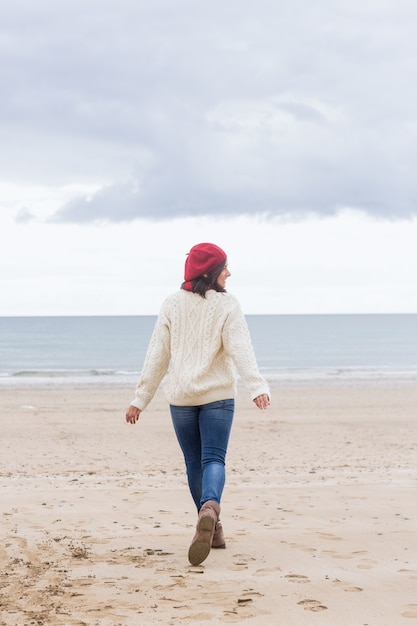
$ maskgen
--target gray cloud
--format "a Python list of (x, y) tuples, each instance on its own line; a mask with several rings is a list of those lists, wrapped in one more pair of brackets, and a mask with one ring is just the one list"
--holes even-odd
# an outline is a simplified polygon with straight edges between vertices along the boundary
[[(352, 206), (379, 217), (406, 218), (417, 213), (415, 172), (417, 123), (417, 89), (412, 78), (417, 47), (414, 30), (417, 8), (411, 0), (382, 0), (378, 3), (320, 0), (316, 2), (278, 3), (274, 0), (236, 0), (226, 3), (215, 0), (207, 6), (190, 0), (119, 1), (99, 0), (66, 2), (17, 0), (3, 9), (0, 36), (2, 99), (0, 103), (1, 177), (17, 182), (70, 187), (85, 184), (99, 190), (88, 197), (75, 196), (55, 211), (53, 222), (128, 221), (138, 218), (162, 220), (178, 216), (259, 213), (269, 216), (300, 216), (312, 212), (325, 215)], [(36, 210), (30, 207), (16, 219), (28, 219)]]
[(27, 223), (33, 220), (36, 217), (25, 207), (21, 207), (18, 211), (16, 215), (15, 221), (18, 223)]

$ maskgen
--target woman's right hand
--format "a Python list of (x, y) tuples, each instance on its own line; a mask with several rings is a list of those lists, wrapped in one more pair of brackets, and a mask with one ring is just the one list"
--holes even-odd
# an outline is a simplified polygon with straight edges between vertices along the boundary
[(266, 409), (270, 404), (269, 396), (266, 394), (262, 394), (253, 400), (256, 405), (259, 409)]

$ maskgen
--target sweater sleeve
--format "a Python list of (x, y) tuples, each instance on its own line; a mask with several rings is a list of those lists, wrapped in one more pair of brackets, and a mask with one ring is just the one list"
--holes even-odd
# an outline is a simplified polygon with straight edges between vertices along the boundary
[(135, 393), (135, 397), (131, 404), (142, 411), (146, 408), (152, 399), (168, 369), (170, 358), (170, 326), (168, 317), (165, 309), (163, 306), (157, 320), (152, 334), (136, 389)]
[(270, 399), (270, 391), (268, 383), (260, 374), (252, 344), (247, 323), (240, 306), (237, 301), (235, 306), (226, 319), (223, 329), (223, 343), (226, 351), (232, 359), (236, 367), (238, 372), (249, 392), (252, 400), (261, 395), (266, 393)]

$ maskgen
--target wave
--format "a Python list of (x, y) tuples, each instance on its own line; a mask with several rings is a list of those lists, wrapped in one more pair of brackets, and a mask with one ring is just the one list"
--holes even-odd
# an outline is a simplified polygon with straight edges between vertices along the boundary
[[(302, 368), (280, 367), (261, 367), (261, 373), (269, 382), (295, 382), (339, 382), (343, 383), (356, 382), (387, 382), (392, 381), (417, 382), (417, 367), (411, 367), (394, 368), (390, 367), (306, 367)], [(65, 369), (44, 369), (40, 370), (24, 369), (9, 373), (5, 372), (0, 373), (0, 386), (36, 385), (43, 384), (53, 385), (64, 384), (92, 384), (96, 383), (115, 384), (136, 384), (139, 375), (139, 371), (102, 368), (93, 368), (85, 370)], [(239, 385), (244, 384), (239, 379)]]
[(0, 385), (6, 386), (9, 385), (47, 383), (53, 384), (74, 383), (89, 383), (97, 382), (102, 379), (108, 382), (129, 382), (137, 380), (139, 372), (122, 370), (93, 368), (86, 370), (50, 369), (43, 369), (39, 370), (31, 369), (19, 370), (12, 372), (0, 372)]
[(14, 372), (10, 375), (14, 377), (48, 377), (55, 378), (53, 377), (92, 376), (109, 376), (117, 374), (117, 370), (95, 369), (89, 370), (23, 370)]
[(262, 373), (265, 378), (271, 381), (342, 381), (363, 381), (386, 382), (391, 380), (417, 381), (417, 367), (351, 367), (309, 367), (307, 368), (261, 368)]

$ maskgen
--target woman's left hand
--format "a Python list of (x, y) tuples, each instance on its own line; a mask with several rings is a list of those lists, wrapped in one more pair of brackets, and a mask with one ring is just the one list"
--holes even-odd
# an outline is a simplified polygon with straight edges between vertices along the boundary
[(139, 417), (141, 411), (132, 405), (131, 404), (126, 412), (126, 422), (131, 424), (135, 424), (138, 421)]
[(259, 409), (266, 409), (270, 404), (269, 396), (266, 394), (262, 394), (253, 400), (256, 405)]

